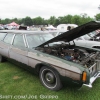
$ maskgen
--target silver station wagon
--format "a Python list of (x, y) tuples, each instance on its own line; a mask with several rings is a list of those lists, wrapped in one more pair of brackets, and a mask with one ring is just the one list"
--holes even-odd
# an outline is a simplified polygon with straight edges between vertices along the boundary
[(92, 48), (84, 48), (76, 46), (75, 45), (74, 41), (73, 44), (70, 44), (70, 41), (74, 40), (74, 39), (86, 34), (90, 32), (99, 28), (100, 28), (100, 23), (92, 21), (81, 26), (77, 27), (58, 36), (53, 38), (54, 37), (50, 34), (42, 31), (35, 31), (15, 30), (0, 30), (0, 62), (7, 60), (8, 60), (16, 64), (19, 64), (21, 67), (26, 68), (26, 69), (36, 73), (39, 77), (42, 84), (49, 89), (54, 90), (59, 90), (63, 87), (62, 80), (63, 78), (68, 81), (67, 82), (76, 84), (80, 86), (86, 85), (84, 86), (92, 87), (92, 83), (99, 77), (100, 73), (100, 53), (98, 49)]

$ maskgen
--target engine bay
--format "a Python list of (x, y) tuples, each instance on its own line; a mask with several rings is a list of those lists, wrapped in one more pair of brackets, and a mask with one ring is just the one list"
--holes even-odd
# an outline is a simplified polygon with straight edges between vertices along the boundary
[(92, 66), (96, 61), (98, 58), (99, 60), (99, 57), (100, 53), (96, 51), (89, 49), (85, 50), (87, 49), (83, 49), (75, 46), (76, 45), (61, 44), (56, 44), (52, 46), (50, 46), (48, 45), (49, 46), (45, 45), (47, 46), (35, 48), (40, 51), (48, 54), (51, 55), (64, 59), (68, 61), (69, 61), (83, 65), (84, 67), (88, 67), (88, 68)]

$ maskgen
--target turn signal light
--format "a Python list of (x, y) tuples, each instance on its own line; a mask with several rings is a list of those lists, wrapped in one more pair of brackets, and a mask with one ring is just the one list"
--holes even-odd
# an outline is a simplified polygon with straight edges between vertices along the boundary
[(86, 80), (86, 76), (87, 76), (86, 72), (83, 72), (83, 74), (82, 79), (84, 83)]

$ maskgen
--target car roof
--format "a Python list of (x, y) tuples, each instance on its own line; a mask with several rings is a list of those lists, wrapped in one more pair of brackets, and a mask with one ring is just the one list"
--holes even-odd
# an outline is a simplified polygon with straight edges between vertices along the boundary
[(22, 30), (0, 30), (0, 33), (10, 33), (19, 34), (17, 33), (22, 34), (49, 34), (49, 32), (41, 31), (34, 31)]

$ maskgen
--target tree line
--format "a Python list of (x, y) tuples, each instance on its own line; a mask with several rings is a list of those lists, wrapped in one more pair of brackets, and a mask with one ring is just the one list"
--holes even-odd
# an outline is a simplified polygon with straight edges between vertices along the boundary
[(86, 13), (78, 15), (73, 15), (73, 16), (69, 14), (64, 16), (60, 16), (56, 18), (55, 16), (51, 16), (49, 19), (45, 19), (39, 16), (34, 18), (32, 18), (28, 16), (24, 18), (16, 18), (8, 19), (10, 18), (0, 19), (0, 24), (7, 24), (13, 22), (13, 21), (19, 24), (23, 24), (28, 26), (37, 25), (46, 25), (51, 24), (55, 26), (59, 25), (60, 24), (69, 24), (67, 23), (81, 25), (90, 21), (97, 20), (99, 21), (100, 19), (100, 13), (95, 15), (94, 18), (89, 17)]

